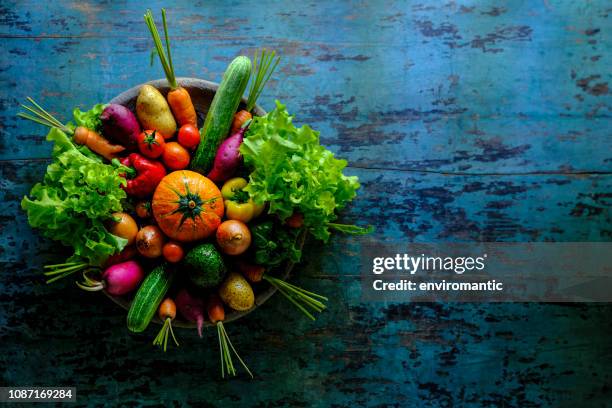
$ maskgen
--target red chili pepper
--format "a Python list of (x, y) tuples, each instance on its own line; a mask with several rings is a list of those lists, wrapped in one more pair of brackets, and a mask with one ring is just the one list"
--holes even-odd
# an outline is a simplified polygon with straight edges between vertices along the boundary
[(136, 174), (133, 178), (127, 177), (127, 184), (124, 189), (129, 195), (141, 198), (147, 197), (152, 194), (162, 179), (166, 174), (166, 169), (160, 162), (148, 159), (137, 153), (132, 153), (121, 160), (121, 164), (134, 170)]

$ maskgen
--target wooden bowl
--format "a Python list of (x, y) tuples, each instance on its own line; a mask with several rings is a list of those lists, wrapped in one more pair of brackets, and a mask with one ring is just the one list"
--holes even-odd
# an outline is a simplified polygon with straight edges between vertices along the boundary
[[(203, 123), (213, 98), (218, 88), (218, 84), (204, 80), (193, 78), (177, 78), (177, 82), (186, 89), (188, 90), (197, 113), (198, 119), (198, 126), (201, 127)], [(276, 292), (276, 288), (271, 286), (266, 289), (256, 294), (254, 307), (249, 310), (241, 312), (235, 311), (227, 308), (226, 318), (225, 322), (230, 322), (236, 320), (252, 311), (261, 305)], [(120, 94), (111, 100), (110, 103), (123, 105), (135, 112), (136, 100), (140, 89), (143, 83)], [(131, 303), (131, 297), (113, 296), (105, 292), (103, 293), (122, 308), (128, 310)], [(163, 79), (146, 82), (155, 87), (165, 96), (170, 89), (167, 80)], [(176, 320), (172, 323), (174, 327), (195, 328), (197, 324), (184, 320), (177, 316)], [(293, 263), (287, 263), (281, 276), (284, 280), (288, 277), (294, 265)], [(254, 115), (259, 116), (267, 114), (262, 108), (256, 105), (253, 111)], [(299, 238), (299, 243), (300, 249), (304, 244), (305, 234)], [(245, 107), (247, 102), (246, 98), (242, 98), (240, 109)], [(153, 321), (159, 324), (162, 322), (156, 316)], [(206, 321), (204, 326), (213, 326), (210, 322)]]

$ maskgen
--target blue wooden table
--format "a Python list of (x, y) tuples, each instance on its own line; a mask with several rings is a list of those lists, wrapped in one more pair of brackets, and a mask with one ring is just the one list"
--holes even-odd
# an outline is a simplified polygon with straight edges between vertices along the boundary
[(153, 328), (141, 335), (130, 335), (125, 327), (125, 312), (102, 297), (79, 291), (70, 280), (47, 287), (40, 276), (43, 263), (59, 260), (54, 245), (30, 230), (19, 206), (20, 198), (42, 177), (50, 152), (42, 127), (16, 119), (20, 102), (30, 95), (64, 119), (75, 106), (83, 108), (106, 101), (131, 86), (162, 76), (160, 65), (149, 67), (151, 41), (142, 17), (146, 6), (156, 11), (167, 4), (177, 74), (218, 81), (231, 58), (263, 46), (276, 49), (284, 59), (259, 102), (268, 110), (278, 97), (300, 121), (321, 131), (323, 143), (351, 163), (348, 171), (363, 180), (359, 197), (344, 215), (345, 220), (375, 225), (375, 239), (396, 238), (425, 242), (452, 241), (611, 241), (612, 164), (610, 12), (606, 1), (454, 1), (282, 2), (278, 1), (180, 2), (0, 1), (0, 186), (0, 264), (0, 361), (1, 385), (76, 385), (80, 403), (115, 406), (166, 405), (325, 406), (606, 406), (612, 399), (612, 306), (605, 304), (410, 304), (361, 302), (359, 276), (360, 239), (336, 236), (328, 247), (311, 242), (295, 281), (330, 297), (330, 308), (313, 324), (277, 297), (228, 330), (257, 377), (219, 380), (216, 338), (210, 330), (202, 341), (194, 331), (180, 331), (181, 348), (162, 354), (152, 348)]

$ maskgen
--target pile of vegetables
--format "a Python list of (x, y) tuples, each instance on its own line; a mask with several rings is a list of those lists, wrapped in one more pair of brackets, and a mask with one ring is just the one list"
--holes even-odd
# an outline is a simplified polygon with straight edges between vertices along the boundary
[[(51, 162), (42, 182), (35, 185), (21, 203), (31, 226), (40, 230), (43, 235), (73, 249), (66, 261), (44, 267), (48, 283), (79, 272), (78, 287), (89, 292), (101, 291), (130, 300), (126, 326), (133, 332), (144, 332), (154, 319), (162, 325), (153, 343), (166, 351), (169, 343), (179, 344), (172, 325), (176, 318), (194, 323), (201, 338), (206, 320), (217, 328), (222, 376), (237, 375), (232, 356), (253, 376), (232, 343), (225, 328), (226, 312), (245, 312), (254, 308), (256, 295), (270, 285), (310, 319), (325, 309), (327, 298), (284, 281), (279, 276), (289, 264), (299, 262), (306, 234), (327, 242), (332, 230), (357, 234), (367, 233), (369, 229), (336, 223), (337, 213), (355, 197), (359, 184), (357, 178), (342, 174), (347, 161), (337, 159), (319, 143), (318, 133), (307, 126), (295, 127), (284, 105), (277, 101), (275, 109), (263, 117), (252, 116), (257, 100), (280, 60), (274, 52), (256, 51), (253, 61), (245, 56), (237, 56), (227, 68), (200, 130), (190, 93), (178, 83), (174, 72), (165, 10), (161, 10), (165, 46), (149, 10), (144, 17), (170, 88), (166, 96), (149, 84), (141, 85), (134, 110), (118, 104), (97, 104), (88, 111), (74, 110), (72, 122), (63, 123), (29, 97), (20, 116), (51, 128), (46, 139), (54, 143)], [(238, 110), (247, 86), (249, 95), (245, 109)]]

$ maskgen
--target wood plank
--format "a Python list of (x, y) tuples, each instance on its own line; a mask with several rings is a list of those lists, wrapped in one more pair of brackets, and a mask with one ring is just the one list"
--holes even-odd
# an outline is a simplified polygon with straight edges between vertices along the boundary
[[(43, 263), (63, 259), (54, 245), (31, 230), (18, 206), (21, 198), (43, 174), (50, 148), (40, 127), (15, 120), (19, 102), (31, 95), (65, 119), (74, 106), (84, 107), (108, 99), (125, 88), (161, 76), (161, 67), (148, 68), (150, 42), (142, 20), (143, 4), (135, 2), (45, 2), (5, 0), (0, 6), (0, 81), (6, 91), (0, 98), (0, 288), (1, 379), (5, 385), (77, 385), (79, 400), (95, 405), (169, 405), (188, 400), (190, 404), (230, 406), (391, 406), (607, 406), (612, 396), (611, 304), (422, 304), (364, 303), (360, 297), (358, 252), (367, 238), (335, 237), (328, 246), (309, 242), (304, 260), (293, 281), (330, 297), (329, 308), (312, 324), (278, 296), (237, 324), (228, 324), (228, 332), (257, 377), (220, 381), (215, 333), (208, 330), (202, 340), (193, 332), (178, 330), (180, 349), (158, 354), (150, 344), (158, 327), (151, 327), (143, 335), (130, 335), (125, 327), (125, 312), (101, 295), (80, 292), (70, 280), (47, 287), (39, 275)], [(495, 240), (504, 241), (609, 241), (612, 237), (610, 211), (612, 200), (609, 70), (609, 11), (603, 2), (542, 1), (370, 2), (261, 2), (175, 2), (169, 10), (178, 74), (218, 80), (231, 57), (267, 45), (282, 52), (285, 64), (261, 98), (268, 109), (276, 96), (286, 102), (299, 121), (321, 130), (323, 142), (352, 163), (348, 171), (362, 178), (360, 197), (343, 214), (344, 221), (374, 224), (373, 239), (400, 238), (417, 241)], [(156, 13), (166, 2), (147, 2)]]
[[(156, 358), (150, 344), (156, 328), (152, 327), (141, 335), (129, 335), (124, 326), (125, 313), (101, 295), (83, 293), (70, 280), (50, 286), (43, 284), (39, 269), (44, 262), (59, 260), (56, 247), (31, 232), (16, 202), (42, 174), (45, 161), (13, 161), (0, 163), (1, 199), (6, 205), (0, 210), (2, 282), (0, 322), (5, 329), (0, 334), (6, 351), (0, 357), (4, 384), (18, 384), (29, 378), (32, 385), (41, 385), (51, 377), (58, 383), (78, 385), (80, 396), (89, 396), (91, 403), (107, 401), (140, 402), (191, 398), (197, 402), (308, 405), (324, 400), (344, 404), (415, 404), (420, 401), (475, 405), (483, 403), (514, 405), (576, 403), (601, 404), (611, 396), (601, 388), (609, 381), (608, 368), (612, 360), (608, 337), (612, 334), (611, 305), (469, 304), (435, 304), (362, 303), (357, 276), (360, 239), (336, 236), (328, 247), (310, 242), (304, 262), (293, 281), (330, 297), (330, 308), (313, 324), (277, 297), (239, 323), (228, 325), (228, 331), (257, 375), (256, 380), (219, 381), (214, 332), (208, 331), (203, 341), (193, 332), (179, 330), (181, 347)], [(406, 237), (420, 241), (482, 238), (504, 240), (608, 240), (611, 176), (574, 177), (564, 176), (499, 177), (473, 177), (352, 169), (363, 180), (363, 193), (343, 217), (348, 221), (368, 221), (377, 227), (377, 237)], [(73, 335), (78, 328), (78, 348)]]
[[(354, 19), (340, 19), (341, 32), (320, 30), (306, 41), (292, 40), (306, 20), (289, 9), (280, 21), (262, 28), (225, 18), (234, 29), (211, 28), (214, 38), (193, 34), (198, 14), (181, 7), (175, 11), (179, 25), (174, 45), (179, 74), (218, 80), (230, 57), (262, 45), (274, 46), (284, 55), (284, 65), (261, 99), (264, 107), (271, 108), (275, 97), (285, 101), (300, 123), (310, 123), (323, 132), (323, 142), (359, 166), (456, 172), (559, 172), (610, 171), (612, 139), (607, 125), (611, 94), (607, 91), (609, 55), (598, 50), (605, 18), (598, 7), (580, 7), (564, 2), (549, 10), (542, 3), (534, 10), (513, 3), (505, 12), (459, 5), (442, 14), (439, 7), (423, 10), (415, 5), (406, 11), (399, 2), (384, 12), (378, 10), (381, 38), (372, 38), (363, 24), (372, 19), (370, 7), (354, 9)], [(161, 75), (160, 67), (148, 68), (150, 44), (144, 25), (139, 22), (141, 11), (131, 8), (123, 13), (130, 24), (119, 21), (97, 21), (99, 12), (84, 21), (99, 34), (93, 39), (73, 20), (92, 11), (77, 7), (64, 21), (55, 22), (73, 38), (45, 38), (58, 33), (53, 24), (41, 25), (53, 10), (32, 8), (30, 33), (36, 38), (6, 38), (7, 53), (2, 54), (0, 79), (15, 90), (2, 99), (0, 158), (46, 157), (49, 149), (40, 144), (41, 128), (14, 118), (19, 102), (31, 94), (65, 118), (74, 106), (84, 107), (110, 98), (122, 90)], [(304, 13), (322, 12), (320, 25), (342, 13), (342, 7), (328, 14), (319, 8), (308, 8)], [(5, 18), (7, 30), (19, 32), (21, 25), (9, 17)], [(225, 8), (213, 8), (207, 17), (227, 16)], [(563, 27), (558, 20), (574, 18), (572, 27)], [(33, 61), (30, 55), (45, 56)], [(251, 31), (263, 32), (261, 39)], [(511, 27), (523, 27), (524, 34)], [(397, 39), (400, 28), (405, 34)]]

